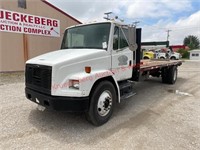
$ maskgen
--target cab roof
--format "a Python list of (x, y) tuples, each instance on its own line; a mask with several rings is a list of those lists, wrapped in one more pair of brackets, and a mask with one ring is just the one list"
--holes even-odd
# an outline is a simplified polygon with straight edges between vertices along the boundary
[(125, 22), (121, 22), (114, 20), (109, 20), (105, 21), (93, 21), (81, 24), (71, 26), (65, 29), (74, 28), (72, 27), (77, 27), (87, 25), (93, 24), (106, 23), (117, 24), (121, 26), (128, 26), (130, 25), (123, 23)]

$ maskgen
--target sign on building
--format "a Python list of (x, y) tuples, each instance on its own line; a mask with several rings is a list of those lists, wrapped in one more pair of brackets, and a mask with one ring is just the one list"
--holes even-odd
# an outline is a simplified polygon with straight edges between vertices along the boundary
[(38, 35), (45, 36), (60, 37), (60, 21), (55, 19), (43, 17), (41, 16), (37, 16), (29, 14), (21, 13), (8, 10), (0, 9), (0, 31), (7, 32), (20, 33)]

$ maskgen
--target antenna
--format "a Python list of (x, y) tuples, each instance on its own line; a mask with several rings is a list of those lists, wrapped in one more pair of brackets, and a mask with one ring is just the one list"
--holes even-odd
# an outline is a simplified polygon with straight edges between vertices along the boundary
[(104, 19), (109, 20), (110, 20), (110, 14), (112, 14), (112, 12), (105, 12), (107, 13), (103, 13), (107, 16), (105, 17), (104, 18)]
[(140, 24), (140, 21), (136, 21), (131, 24), (136, 27), (139, 22)]

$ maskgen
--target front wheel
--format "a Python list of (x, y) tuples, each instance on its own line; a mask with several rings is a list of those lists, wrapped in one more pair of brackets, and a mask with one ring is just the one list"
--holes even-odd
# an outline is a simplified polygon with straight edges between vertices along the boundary
[(105, 123), (109, 120), (112, 115), (115, 104), (117, 97), (115, 88), (111, 82), (107, 81), (103, 81), (96, 85), (92, 91), (92, 93), (90, 99), (90, 106), (89, 110), (86, 114), (86, 117), (88, 121), (97, 126), (99, 126)]
[(145, 57), (142, 58), (144, 59), (150, 59), (150, 58), (145, 56)]

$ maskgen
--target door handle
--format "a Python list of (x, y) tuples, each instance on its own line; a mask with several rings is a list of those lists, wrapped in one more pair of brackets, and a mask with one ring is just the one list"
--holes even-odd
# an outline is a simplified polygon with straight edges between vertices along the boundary
[(132, 61), (130, 59), (129, 64), (130, 67), (132, 65)]

